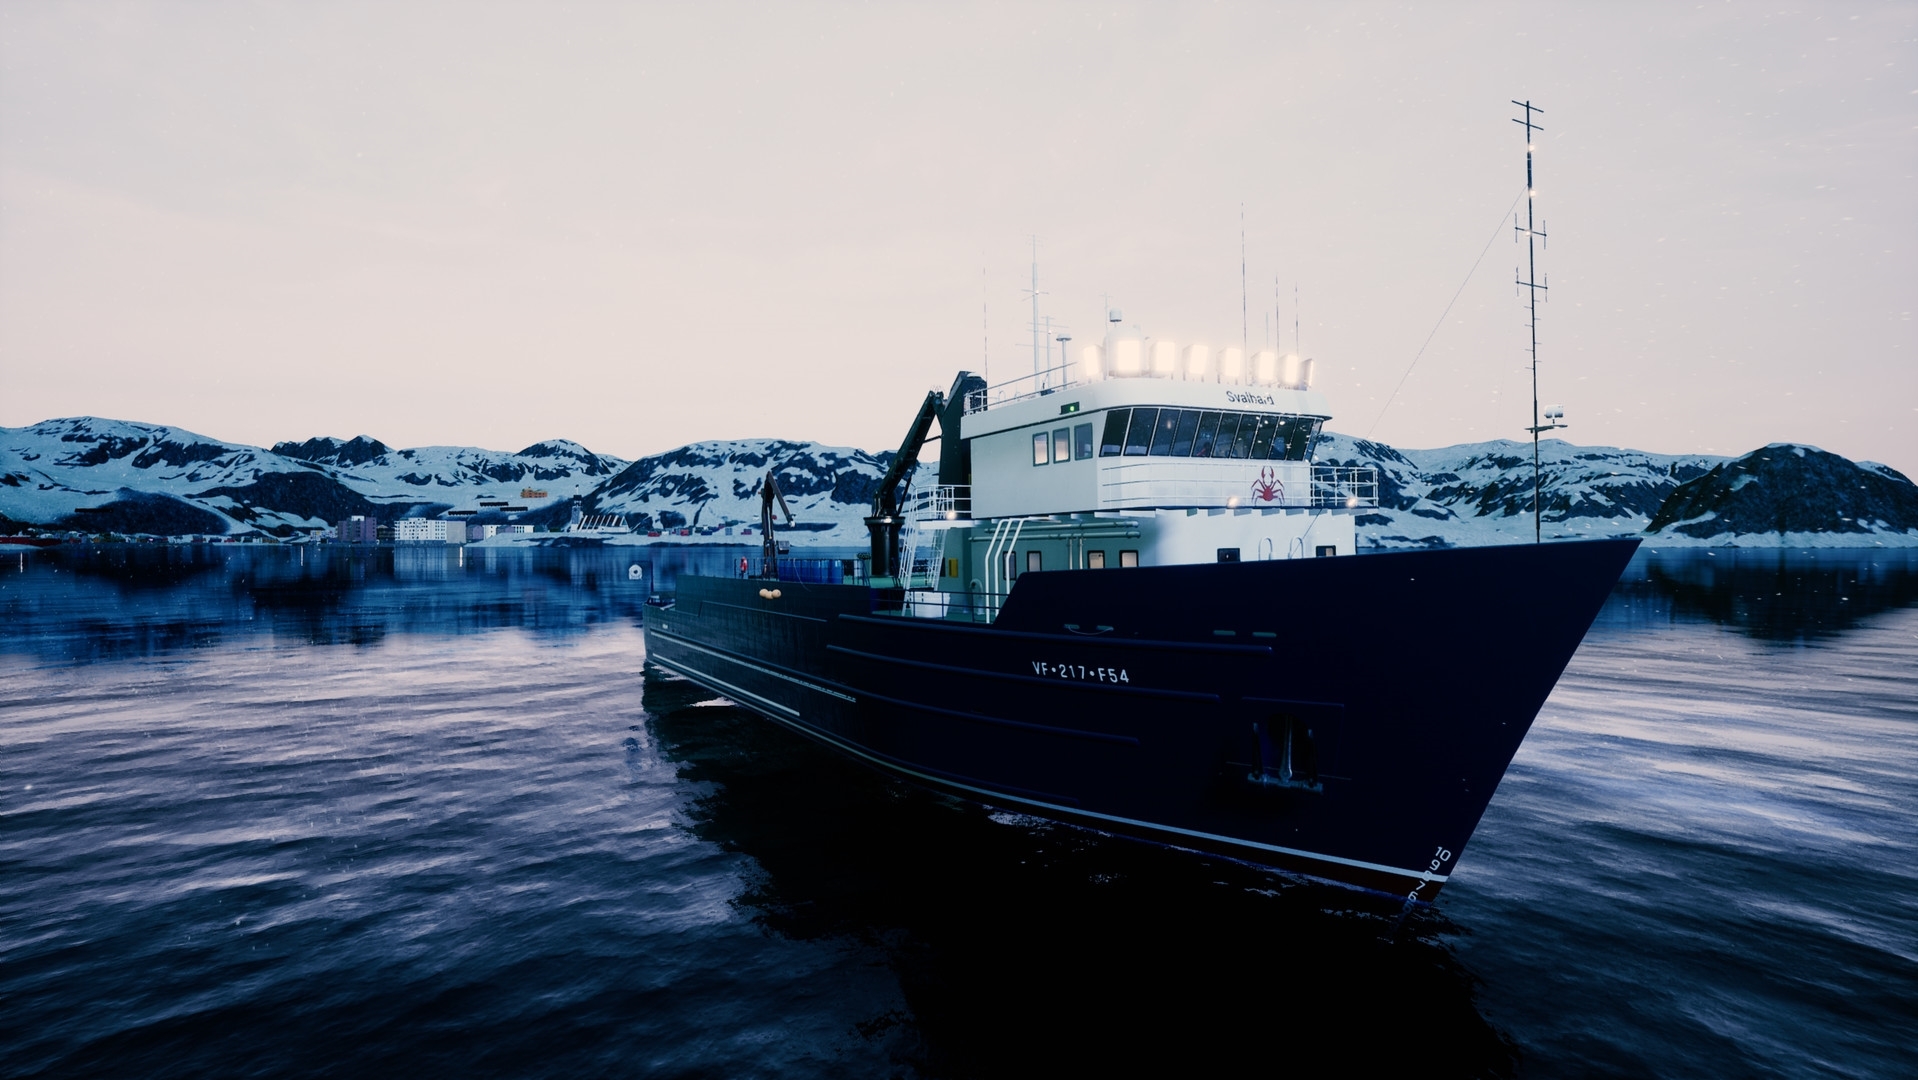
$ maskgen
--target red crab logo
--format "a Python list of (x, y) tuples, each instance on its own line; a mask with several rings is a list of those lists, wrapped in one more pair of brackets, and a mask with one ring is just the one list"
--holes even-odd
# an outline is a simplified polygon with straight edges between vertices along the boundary
[(1272, 467), (1266, 467), (1261, 470), (1259, 477), (1251, 486), (1254, 499), (1265, 502), (1283, 501), (1284, 495), (1283, 485)]

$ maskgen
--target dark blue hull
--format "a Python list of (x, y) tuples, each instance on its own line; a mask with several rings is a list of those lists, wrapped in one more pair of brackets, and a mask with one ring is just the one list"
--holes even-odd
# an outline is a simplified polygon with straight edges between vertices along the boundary
[(1395, 553), (1343, 558), (1033, 573), (1020, 578), (992, 626), (872, 613), (881, 594), (864, 587), (682, 576), (675, 605), (649, 613), (646, 638), (649, 660), (875, 766), (973, 800), (1429, 901), (1449, 876), (1520, 742), (1638, 544), (1629, 540)]

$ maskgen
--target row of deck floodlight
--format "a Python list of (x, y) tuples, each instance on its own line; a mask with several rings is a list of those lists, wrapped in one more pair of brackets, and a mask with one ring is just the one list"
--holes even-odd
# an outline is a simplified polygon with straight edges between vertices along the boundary
[(1239, 345), (1215, 348), (1202, 342), (1181, 346), (1171, 341), (1146, 338), (1121, 338), (1106, 345), (1088, 344), (1079, 349), (1079, 365), (1086, 379), (1109, 377), (1152, 377), (1258, 385), (1300, 390), (1308, 389), (1313, 379), (1314, 360), (1268, 348), (1253, 351), (1250, 356)]

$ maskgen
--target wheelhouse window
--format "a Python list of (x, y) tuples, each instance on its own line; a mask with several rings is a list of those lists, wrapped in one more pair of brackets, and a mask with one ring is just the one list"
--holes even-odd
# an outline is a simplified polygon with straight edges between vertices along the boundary
[(1214, 455), (1215, 438), (1219, 428), (1221, 414), (1214, 411), (1206, 411), (1201, 414), (1193, 445), (1192, 456), (1209, 458)]
[[(1309, 458), (1323, 422), (1314, 417), (1149, 407), (1108, 411), (1098, 456), (1157, 456), (1302, 461)], [(1092, 424), (1074, 428), (1073, 456), (1091, 457)], [(1059, 455), (1055, 442), (1053, 461), (1069, 460)]]
[(1250, 457), (1257, 459), (1267, 459), (1272, 446), (1277, 425), (1277, 418), (1269, 416), (1260, 416), (1252, 442)]
[(1052, 444), (1053, 462), (1058, 463), (1068, 462), (1072, 459), (1071, 436), (1070, 429), (1061, 428), (1052, 432)]
[(1032, 436), (1033, 458), (1033, 466), (1045, 466), (1049, 461), (1051, 456), (1049, 436), (1043, 431)]
[(1289, 417), (1282, 420), (1284, 435), (1282, 449), (1280, 440), (1275, 438), (1272, 456), (1296, 461), (1308, 459), (1321, 427), (1323, 421), (1307, 417)]
[(1258, 424), (1258, 416), (1251, 414), (1242, 414), (1232, 445), (1231, 457), (1235, 459), (1249, 458), (1253, 440)]
[(1231, 458), (1231, 450), (1241, 414), (1233, 413), (1222, 413), (1211, 455), (1215, 458)]
[(1123, 452), (1126, 433), (1130, 415), (1130, 409), (1115, 409), (1107, 414), (1100, 450), (1100, 456), (1118, 456)]
[(1171, 456), (1180, 457), (1191, 456), (1196, 430), (1203, 414), (1197, 410), (1184, 410), (1181, 414), (1170, 448)]
[(1177, 429), (1181, 421), (1182, 411), (1174, 409), (1162, 409), (1155, 426), (1150, 452), (1151, 456), (1169, 456), (1172, 452), (1172, 448)]
[(1074, 438), (1074, 459), (1079, 460), (1087, 460), (1094, 457), (1093, 424), (1086, 423), (1075, 426), (1073, 430)]
[(1125, 456), (1142, 456), (1147, 454), (1156, 426), (1157, 417), (1160, 410), (1156, 408), (1140, 408), (1133, 410), (1125, 445)]

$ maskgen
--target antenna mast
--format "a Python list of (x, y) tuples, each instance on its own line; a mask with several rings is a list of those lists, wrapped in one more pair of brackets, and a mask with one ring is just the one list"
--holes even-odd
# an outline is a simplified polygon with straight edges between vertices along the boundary
[(1035, 235), (1031, 237), (1032, 253), (1030, 298), (1032, 306), (1032, 318), (1030, 331), (1033, 353), (1033, 375), (1035, 382), (1039, 380), (1045, 365), (1042, 361), (1049, 353), (1049, 346), (1044, 343), (1045, 337), (1049, 330), (1042, 332), (1039, 311), (1039, 298), (1042, 294), (1038, 288), (1036, 251), (1037, 247), (1037, 239)]
[(1515, 101), (1513, 103), (1524, 110), (1524, 119), (1512, 119), (1524, 127), (1526, 138), (1527, 210), (1526, 221), (1522, 228), (1514, 220), (1515, 240), (1521, 232), (1526, 238), (1528, 257), (1525, 278), (1519, 279), (1515, 271), (1515, 285), (1528, 291), (1528, 298), (1532, 392), (1532, 425), (1527, 429), (1534, 438), (1534, 487), (1533, 506), (1536, 544), (1542, 541), (1541, 508), (1541, 479), (1539, 455), (1539, 436), (1541, 432), (1567, 426), (1557, 422), (1540, 423), (1537, 381), (1537, 310), (1540, 293), (1548, 290), (1547, 279), (1541, 280), (1536, 267), (1537, 249), (1546, 238), (1546, 233), (1535, 225), (1534, 133), (1544, 129), (1532, 122), (1533, 113), (1543, 113), (1528, 101)]
[(982, 354), (981, 375), (989, 381), (989, 288), (986, 265), (983, 260), (982, 252)]

